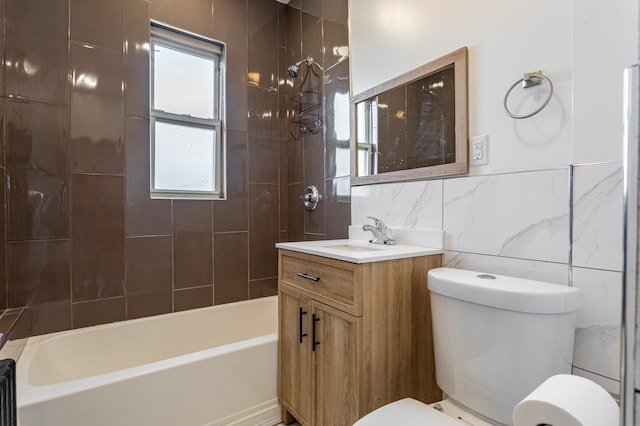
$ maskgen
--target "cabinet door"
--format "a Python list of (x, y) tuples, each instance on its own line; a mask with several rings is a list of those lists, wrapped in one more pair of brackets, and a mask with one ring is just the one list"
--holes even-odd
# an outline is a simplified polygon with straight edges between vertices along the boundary
[(302, 424), (308, 424), (311, 418), (311, 391), (312, 387), (311, 376), (311, 333), (310, 326), (311, 308), (309, 299), (281, 287), (279, 298), (279, 397), (286, 407)]
[(359, 418), (358, 401), (359, 394), (358, 379), (359, 340), (361, 325), (361, 319), (325, 305), (314, 301), (312, 305), (312, 340), (314, 387), (314, 425), (329, 426), (333, 425), (338, 426), (351, 425)]

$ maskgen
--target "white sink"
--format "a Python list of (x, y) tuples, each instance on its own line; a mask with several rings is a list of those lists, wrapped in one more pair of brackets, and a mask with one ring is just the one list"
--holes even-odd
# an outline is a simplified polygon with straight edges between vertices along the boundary
[(400, 244), (392, 245), (381, 245), (359, 240), (325, 240), (321, 241), (314, 241), (279, 243), (275, 244), (277, 248), (284, 249), (336, 259), (354, 263), (366, 263), (387, 260), (389, 260), (443, 253), (441, 249)]
[(358, 244), (348, 243), (344, 244), (324, 246), (324, 248), (329, 249), (343, 250), (355, 252), (367, 252), (381, 250), (383, 250), (391, 246), (385, 246), (381, 245), (377, 246), (372, 244), (368, 246)]

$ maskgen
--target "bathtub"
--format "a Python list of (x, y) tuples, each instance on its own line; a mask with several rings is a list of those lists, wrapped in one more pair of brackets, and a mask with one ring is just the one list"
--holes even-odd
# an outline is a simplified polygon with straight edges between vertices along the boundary
[(280, 422), (280, 406), (277, 400), (277, 296), (79, 329), (29, 338), (17, 363), (18, 419), (21, 426), (62, 425), (66, 426), (161, 425), (173, 426), (230, 425), (273, 425)]

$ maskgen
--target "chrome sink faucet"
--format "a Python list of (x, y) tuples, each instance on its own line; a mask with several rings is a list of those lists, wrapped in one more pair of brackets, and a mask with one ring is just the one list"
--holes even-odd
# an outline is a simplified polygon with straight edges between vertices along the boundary
[(374, 221), (374, 226), (367, 224), (363, 225), (363, 231), (370, 231), (373, 235), (373, 239), (370, 240), (371, 243), (377, 244), (392, 245), (396, 243), (392, 235), (391, 229), (386, 226), (383, 221), (375, 217), (367, 216)]

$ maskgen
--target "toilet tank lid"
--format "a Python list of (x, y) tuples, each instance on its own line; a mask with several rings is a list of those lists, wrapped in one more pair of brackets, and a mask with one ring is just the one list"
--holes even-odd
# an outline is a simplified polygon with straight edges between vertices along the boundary
[(477, 304), (508, 310), (522, 312), (546, 314), (564, 313), (576, 311), (582, 307), (582, 297), (579, 289), (562, 285), (481, 272), (449, 268), (436, 268), (428, 272), (428, 287), (431, 292), (445, 296)]

